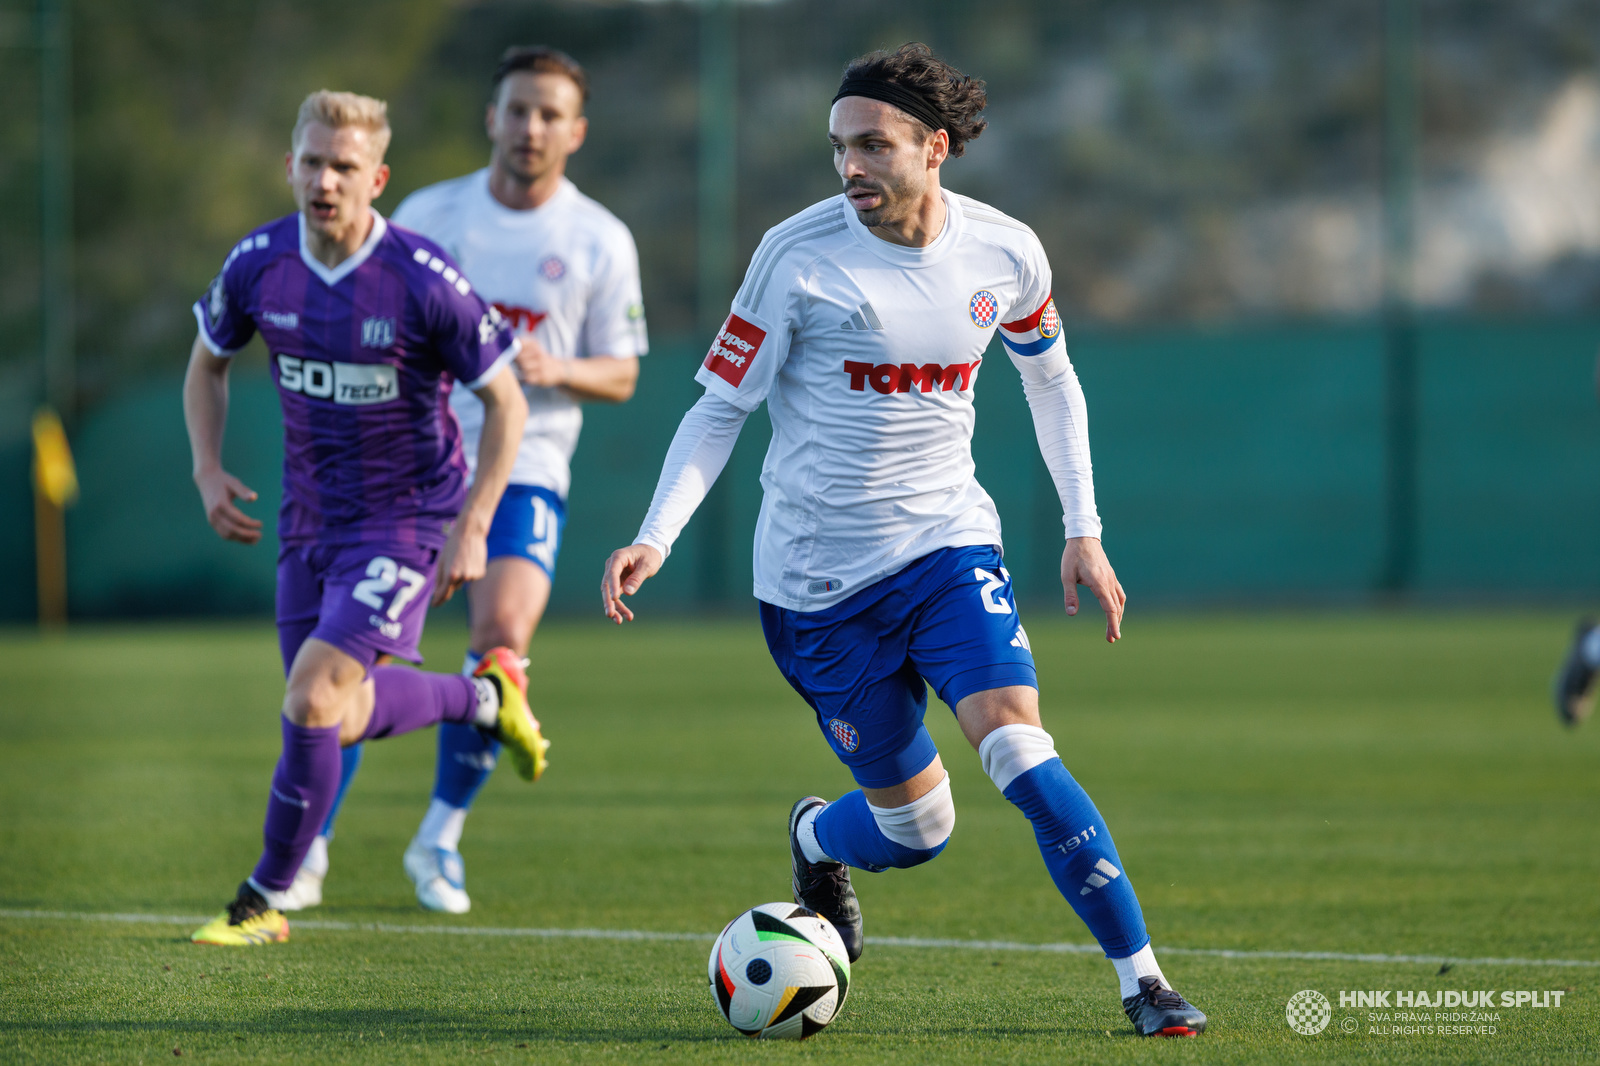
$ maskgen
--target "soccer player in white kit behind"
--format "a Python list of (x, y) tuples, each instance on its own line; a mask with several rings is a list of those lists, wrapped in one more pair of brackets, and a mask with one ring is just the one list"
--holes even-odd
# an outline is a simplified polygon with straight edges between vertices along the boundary
[(634, 616), (622, 600), (653, 574), (727, 460), (744, 419), (765, 400), (773, 426), (754, 550), (754, 589), (770, 650), (780, 670), (814, 710), (821, 732), (862, 788), (830, 803), (814, 795), (795, 803), (788, 822), (795, 900), (835, 923), (853, 961), (863, 949), (862, 921), (848, 867), (876, 871), (928, 862), (945, 847), (956, 818), (948, 777), (923, 722), (929, 681), (949, 706), (995, 784), (1032, 822), (1048, 872), (1114, 964), (1125, 1011), (1141, 1035), (1196, 1035), (1207, 1018), (1170, 987), (1156, 962), (1137, 899), (1103, 818), (1059, 758), (1039, 718), (1036, 672), (1000, 554), (1001, 530), (994, 504), (974, 478), (972, 397), (983, 356), (996, 330), (1021, 374), (1040, 446), (1063, 503), (1066, 542), (1060, 566), (1067, 614), (1077, 613), (1077, 584), (1088, 586), (1107, 613), (1107, 641), (1118, 640), (1125, 596), (1101, 548), (1081, 389), (1063, 344), (1046, 257), (1033, 231), (991, 207), (940, 189), (940, 165), (983, 131), (984, 86), (933, 56), (924, 45), (910, 44), (852, 61), (833, 103), (828, 132), (845, 194), (815, 205), (768, 231), (697, 378), (707, 390), (679, 425), (637, 542), (611, 554), (601, 586), (605, 611), (618, 624)]
[[(486, 169), (416, 191), (398, 206), (393, 219), (446, 247), (480, 294), (511, 322), (522, 344), (515, 363), (529, 408), (513, 472), (489, 531), (487, 573), (468, 587), (472, 635), (462, 672), (471, 677), (485, 651), (504, 646), (524, 656), (548, 601), (566, 512), (571, 462), (582, 424), (581, 402), (626, 402), (632, 395), (647, 344), (637, 250), (627, 226), (565, 177), (565, 165), (587, 135), (588, 75), (573, 58), (555, 49), (538, 46), (508, 48), (493, 75), (485, 125), (493, 148)], [(403, 859), (424, 908), (458, 914), (470, 909), (459, 845), (468, 809), (494, 767), (500, 744), (473, 727), (448, 725), (441, 732), (433, 800)], [(470, 467), (484, 423), (484, 404), (459, 387), (450, 394)], [(319, 901), (336, 805), (297, 881), (305, 904)], [(359, 748), (346, 750), (340, 797), (359, 763)]]

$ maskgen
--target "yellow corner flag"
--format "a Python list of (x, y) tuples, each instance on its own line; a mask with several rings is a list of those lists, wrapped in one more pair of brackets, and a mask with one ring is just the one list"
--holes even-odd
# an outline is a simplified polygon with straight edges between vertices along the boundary
[(67, 622), (67, 584), (64, 509), (77, 500), (79, 489), (74, 463), (61, 421), (53, 409), (41, 408), (34, 416), (32, 424), (34, 451), (33, 473), (35, 490), (36, 546), (39, 615), (41, 624), (48, 628), (58, 628)]
[(36, 488), (40, 494), (57, 508), (65, 508), (76, 501), (79, 489), (74, 463), (62, 424), (56, 413), (48, 408), (41, 408), (35, 415), (32, 422), (34, 453), (33, 475)]

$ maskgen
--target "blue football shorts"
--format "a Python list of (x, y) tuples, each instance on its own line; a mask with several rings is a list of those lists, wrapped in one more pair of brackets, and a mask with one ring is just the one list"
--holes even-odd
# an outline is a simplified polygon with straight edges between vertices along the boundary
[(780, 671), (816, 713), (817, 723), (837, 756), (849, 767), (858, 785), (882, 789), (907, 781), (932, 763), (938, 753), (923, 723), (927, 705), (927, 681), (951, 709), (966, 695), (999, 687), (1023, 685), (1037, 688), (1036, 669), (999, 550), (994, 545), (940, 549), (827, 609), (802, 613), (761, 602), (760, 614), (768, 646)]
[(527, 559), (539, 567), (553, 580), (566, 516), (566, 504), (559, 494), (546, 487), (511, 484), (507, 486), (494, 515), (487, 538), (487, 554), (489, 559), (511, 556)]

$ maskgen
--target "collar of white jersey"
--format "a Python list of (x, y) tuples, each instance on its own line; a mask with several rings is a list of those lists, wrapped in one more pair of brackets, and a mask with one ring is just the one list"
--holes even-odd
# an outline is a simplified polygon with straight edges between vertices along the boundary
[(557, 190), (551, 197), (538, 207), (526, 209), (516, 209), (508, 207), (495, 198), (489, 188), (489, 169), (485, 167), (477, 173), (475, 182), (481, 206), (493, 215), (497, 222), (508, 224), (527, 224), (544, 217), (549, 210), (563, 202), (577, 191), (571, 180), (564, 176), (560, 180)]
[(956, 198), (941, 187), (941, 195), (945, 203), (947, 212), (945, 224), (937, 238), (929, 245), (917, 248), (892, 243), (877, 236), (860, 221), (856, 211), (845, 200), (845, 214), (848, 227), (859, 243), (875, 255), (893, 265), (910, 268), (926, 267), (940, 262), (953, 251), (964, 228), (964, 218)]
[(375, 208), (369, 208), (373, 218), (373, 225), (368, 237), (356, 252), (331, 269), (311, 255), (308, 250), (305, 218), (303, 214), (298, 215), (300, 256), (305, 265), (319, 278), (331, 288), (361, 266), (373, 253), (386, 232), (388, 223)]

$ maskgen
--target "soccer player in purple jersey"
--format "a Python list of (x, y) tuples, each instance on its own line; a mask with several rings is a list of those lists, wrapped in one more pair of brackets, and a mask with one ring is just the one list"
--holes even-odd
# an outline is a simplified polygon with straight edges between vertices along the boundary
[[(388, 181), (383, 158), (390, 134), (383, 102), (353, 94), (320, 91), (302, 103), (285, 166), (299, 211), (254, 230), (232, 250), (216, 280), (194, 308), (199, 327), (184, 386), (185, 417), (194, 458), (194, 475), (209, 521), (220, 536), (250, 545), (260, 540), (262, 524), (236, 506), (257, 496), (221, 465), (229, 360), (258, 331), (267, 345), (284, 415), (285, 451), (276, 619), (288, 686), (282, 712), (283, 750), (270, 786), (261, 859), (225, 910), (191, 937), (202, 944), (249, 945), (287, 940), (289, 925), (279, 907), (334, 799), (340, 781), (341, 747), (452, 720), (477, 725), (507, 745), (528, 781), (542, 772), (546, 745), (528, 709), (521, 663), (508, 649), (495, 649), (472, 678), (374, 664), (381, 654), (416, 662), (426, 609), (485, 572), (487, 529), (509, 475), (527, 408), (510, 368), (517, 341), (439, 247), (419, 235), (391, 226), (370, 205)], [(469, 494), (458, 426), (446, 406), (453, 381), (473, 390), (487, 409), (475, 477)]]

